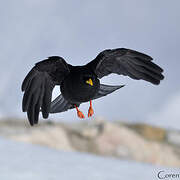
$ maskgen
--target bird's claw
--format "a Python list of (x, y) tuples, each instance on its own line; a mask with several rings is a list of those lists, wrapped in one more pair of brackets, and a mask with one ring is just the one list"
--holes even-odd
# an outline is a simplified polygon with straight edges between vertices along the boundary
[(84, 115), (81, 111), (77, 111), (77, 113), (78, 117), (82, 119), (86, 117)]
[(91, 117), (94, 113), (93, 108), (91, 107), (89, 107), (88, 113), (88, 117)]

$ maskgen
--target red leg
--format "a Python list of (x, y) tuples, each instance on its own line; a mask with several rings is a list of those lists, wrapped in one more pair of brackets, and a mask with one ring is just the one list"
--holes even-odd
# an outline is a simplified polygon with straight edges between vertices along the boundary
[(94, 113), (92, 106), (92, 100), (90, 100), (90, 106), (88, 112), (88, 117), (91, 117)]
[(77, 111), (77, 113), (78, 117), (82, 119), (85, 118), (84, 114), (80, 111), (76, 105), (74, 105)]

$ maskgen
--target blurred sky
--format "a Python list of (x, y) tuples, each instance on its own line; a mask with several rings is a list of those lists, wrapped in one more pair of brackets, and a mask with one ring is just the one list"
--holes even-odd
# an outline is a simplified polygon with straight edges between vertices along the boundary
[[(57, 55), (64, 57), (68, 63), (75, 65), (85, 64), (91, 60), (101, 51), (107, 48), (125, 47), (149, 54), (154, 58), (155, 63), (159, 64), (164, 70), (165, 79), (159, 86), (155, 86), (143, 81), (136, 81), (129, 78), (116, 75), (112, 75), (102, 79), (103, 83), (115, 85), (126, 84), (126, 86), (118, 91), (106, 97), (94, 101), (94, 105), (96, 116), (102, 116), (108, 119), (119, 119), (123, 120), (151, 122), (161, 121), (163, 125), (169, 125), (177, 123), (180, 118), (180, 114), (176, 107), (180, 107), (180, 100), (177, 100), (180, 95), (179, 71), (180, 61), (180, 20), (180, 0), (167, 1), (161, 0), (156, 1), (144, 0), (120, 0), (116, 1), (100, 0), (99, 1), (91, 0), (84, 1), (80, 0), (60, 0), (35, 0), (27, 1), (23, 0), (13, 1), (8, 0), (0, 2), (0, 21), (1, 25), (0, 36), (1, 41), (0, 46), (1, 51), (0, 56), (0, 81), (1, 85), (0, 90), (0, 116), (18, 116), (25, 117), (25, 113), (21, 113), (21, 104), (22, 94), (20, 87), (24, 77), (37, 61), (42, 60), (48, 56)], [(75, 111), (72, 110), (67, 112), (49, 116), (52, 118), (72, 120), (77, 120)], [(87, 113), (88, 107), (88, 103), (80, 106), (84, 113)], [(164, 111), (169, 107), (169, 102), (173, 105), (168, 108), (170, 112), (164, 115)], [(60, 88), (55, 88), (54, 96), (58, 94)], [(177, 113), (175, 119), (171, 119), (171, 114)], [(165, 115), (166, 121), (162, 119)]]

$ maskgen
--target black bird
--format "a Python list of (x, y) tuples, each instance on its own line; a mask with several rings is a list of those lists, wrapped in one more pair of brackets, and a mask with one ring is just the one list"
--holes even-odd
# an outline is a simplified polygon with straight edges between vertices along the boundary
[[(131, 77), (133, 79), (139, 80), (141, 79), (149, 82), (153, 84), (158, 85), (164, 77), (162, 74), (163, 69), (151, 61), (154, 60), (149, 56), (145, 54), (129, 49), (121, 48), (116, 49), (109, 49), (105, 50), (98, 54), (96, 58), (87, 64), (83, 66), (73, 66), (67, 63), (62, 57), (56, 56), (49, 57), (48, 59), (39, 62), (33, 67), (24, 80), (22, 84), (22, 91), (24, 91), (22, 106), (23, 112), (27, 112), (27, 114), (30, 124), (33, 125), (38, 123), (39, 116), (39, 112), (42, 111), (43, 118), (48, 118), (49, 113), (55, 113), (67, 111), (69, 109), (76, 108), (78, 117), (84, 118), (83, 114), (78, 108), (81, 103), (90, 101), (90, 105), (88, 113), (88, 117), (93, 116), (92, 100), (96, 99), (111, 93), (124, 86), (112, 86), (101, 84), (100, 83), (99, 79), (112, 73), (114, 73)], [(60, 85), (60, 89), (61, 93), (52, 103), (51, 101), (53, 88), (56, 86), (54, 85)]]

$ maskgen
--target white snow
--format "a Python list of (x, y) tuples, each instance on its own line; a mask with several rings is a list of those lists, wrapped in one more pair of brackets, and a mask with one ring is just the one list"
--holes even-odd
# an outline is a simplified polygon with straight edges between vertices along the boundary
[(157, 174), (162, 168), (149, 165), (132, 162), (130, 161), (118, 160), (111, 158), (106, 158), (82, 153), (58, 151), (44, 147), (21, 143), (8, 140), (0, 138), (0, 179), (3, 180), (61, 180), (118, 180), (125, 179), (123, 180), (143, 179), (150, 180), (157, 179)]

